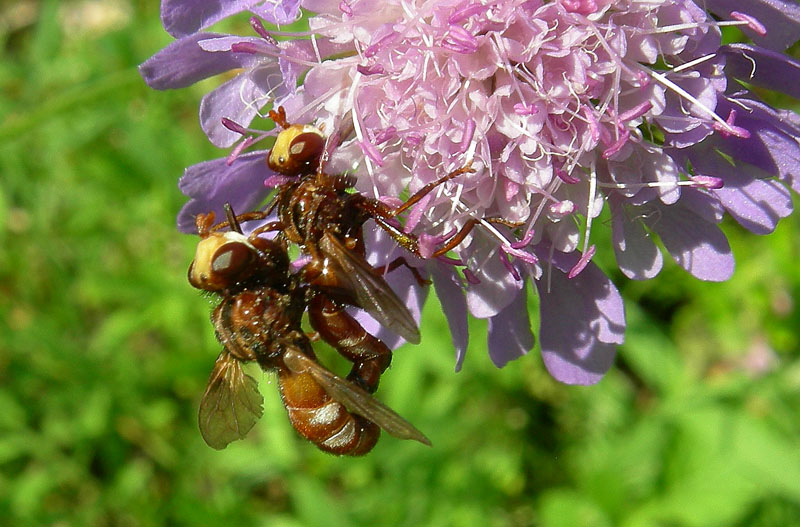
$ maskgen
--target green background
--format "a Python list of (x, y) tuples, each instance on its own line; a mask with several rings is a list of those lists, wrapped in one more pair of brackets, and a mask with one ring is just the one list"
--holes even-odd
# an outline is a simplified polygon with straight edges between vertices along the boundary
[(421, 326), (422, 344), (399, 349), (378, 395), (431, 437), (433, 449), (384, 436), (372, 453), (361, 459), (335, 458), (298, 439), (286, 420), (273, 375), (253, 371), (265, 396), (265, 415), (246, 439), (218, 452), (204, 445), (196, 426), (196, 411), (218, 348), (208, 317), (214, 303), (191, 288), (184, 277), (197, 239), (176, 233), (174, 217), (184, 201), (175, 184), (185, 166), (225, 154), (208, 145), (197, 123), (197, 102), (219, 79), (177, 92), (155, 92), (144, 85), (134, 67), (171, 40), (159, 25), (157, 1), (64, 2), (25, 0), (0, 4), (0, 333), (0, 525), (49, 526), (247, 525), (270, 526), (775, 526), (800, 525), (800, 291), (798, 216), (783, 221), (772, 236), (754, 237), (729, 221), (724, 224), (737, 258), (736, 275), (725, 284), (700, 283), (670, 262), (656, 280), (634, 283), (615, 272), (607, 224), (592, 231), (600, 251), (596, 258), (625, 295), (629, 327), (616, 364), (602, 382), (592, 387), (565, 387), (547, 377), (537, 350), (497, 371), (485, 352), (485, 322), (475, 321), (464, 370), (457, 374), (447, 328), (434, 298), (428, 303)]

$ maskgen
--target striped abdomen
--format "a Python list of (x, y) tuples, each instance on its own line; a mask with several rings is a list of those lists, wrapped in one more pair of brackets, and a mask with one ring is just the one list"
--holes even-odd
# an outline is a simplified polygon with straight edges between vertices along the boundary
[(328, 297), (324, 295), (317, 295), (311, 300), (308, 310), (310, 324), (319, 334), (323, 340), (332, 346), (343, 356), (354, 363), (348, 379), (357, 382), (370, 393), (374, 393), (377, 388), (381, 374), (387, 369), (391, 362), (392, 356), (391, 350), (380, 340), (369, 333), (345, 310), (343, 306), (334, 302)]
[(295, 373), (285, 368), (279, 368), (279, 380), (282, 398), (293, 427), (304, 437), (315, 444), (322, 450), (333, 454), (357, 456), (365, 454), (371, 450), (377, 442), (380, 434), (380, 428), (376, 424), (350, 412), (340, 403), (330, 397), (310, 373)]

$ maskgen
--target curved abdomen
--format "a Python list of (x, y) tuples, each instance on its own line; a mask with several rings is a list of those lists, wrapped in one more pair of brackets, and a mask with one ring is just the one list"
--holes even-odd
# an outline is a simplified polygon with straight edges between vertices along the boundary
[(365, 454), (371, 450), (377, 442), (380, 434), (380, 428), (376, 424), (350, 412), (340, 403), (331, 398), (313, 377), (310, 373), (295, 373), (285, 368), (279, 368), (279, 381), (283, 402), (287, 410), (291, 424), (301, 435), (318, 446), (322, 450), (333, 454), (356, 456)]
[(349, 380), (357, 382), (370, 393), (374, 393), (377, 388), (381, 374), (387, 369), (391, 362), (392, 356), (391, 350), (379, 339), (369, 333), (340, 305), (334, 302), (325, 295), (316, 295), (309, 304), (308, 313), (311, 326), (317, 331), (323, 340), (333, 347), (343, 356), (353, 363), (353, 368), (348, 376)]

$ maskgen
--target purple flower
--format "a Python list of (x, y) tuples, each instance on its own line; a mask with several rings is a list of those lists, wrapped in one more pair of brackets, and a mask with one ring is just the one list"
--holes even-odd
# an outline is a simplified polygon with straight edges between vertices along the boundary
[[(266, 105), (284, 106), (290, 122), (313, 122), (337, 138), (327, 170), (350, 170), (358, 179), (357, 190), (389, 202), (471, 162), (473, 170), (439, 187), (411, 209), (404, 224), (430, 249), (441, 245), (469, 221), (479, 222), (451, 256), (416, 261), (429, 272), (450, 324), (459, 369), (467, 344), (467, 313), (489, 320), (489, 357), (500, 368), (535, 345), (527, 313), (527, 281), (533, 281), (540, 303), (540, 341), (544, 363), (555, 378), (569, 384), (591, 384), (603, 377), (625, 335), (624, 307), (616, 288), (590, 260), (598, 249), (591, 240), (595, 220), (608, 204), (617, 265), (625, 276), (638, 280), (656, 277), (664, 262), (656, 237), (678, 264), (698, 279), (718, 281), (731, 277), (735, 263), (725, 236), (718, 226), (726, 212), (753, 233), (767, 234), (792, 211), (790, 188), (800, 193), (800, 116), (768, 107), (738, 81), (800, 97), (800, 64), (782, 53), (800, 34), (800, 8), (791, 0), (754, 0), (746, 3), (723, 0), (527, 0), (404, 2), (397, 0), (304, 0), (299, 5), (311, 12), (308, 35), (270, 33), (254, 18), (254, 36), (241, 37), (196, 33), (220, 19), (245, 9), (278, 24), (297, 16), (298, 2), (195, 2), (171, 0), (161, 4), (165, 27), (180, 39), (141, 65), (142, 76), (155, 88), (176, 88), (233, 68), (240, 72), (203, 100), (200, 119), (211, 141), (220, 146), (237, 145), (229, 159), (189, 167), (180, 186), (192, 199), (178, 217), (181, 230), (190, 230), (194, 213), (219, 209), (226, 199), (247, 208), (265, 198), (264, 180), (272, 176), (256, 154), (237, 155), (268, 134), (248, 128)], [(756, 44), (721, 45), (722, 25), (738, 25)], [(408, 283), (397, 286), (418, 304), (425, 299)], [(370, 246), (375, 256), (388, 252), (378, 241)], [(514, 229), (492, 221), (501, 218)]]
[(176, 38), (187, 36), (206, 28), (223, 19), (241, 12), (247, 10), (275, 24), (287, 24), (295, 21), (299, 12), (300, 0), (284, 0), (280, 1), (268, 0), (161, 0), (161, 19), (166, 31)]

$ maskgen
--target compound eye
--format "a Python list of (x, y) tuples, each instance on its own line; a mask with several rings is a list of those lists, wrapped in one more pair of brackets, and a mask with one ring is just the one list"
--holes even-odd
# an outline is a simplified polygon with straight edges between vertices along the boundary
[[(279, 133), (272, 149), (267, 157), (267, 163), (271, 170), (290, 177), (294, 177), (305, 174), (318, 160), (324, 151), (325, 140), (320, 130), (310, 125), (294, 125)], [(317, 170), (315, 166), (310, 171)]]
[(249, 247), (242, 243), (236, 242), (224, 244), (216, 251), (212, 260), (211, 269), (213, 273), (229, 277), (233, 277), (244, 274), (254, 255)]
[(317, 133), (310, 133), (306, 132), (298, 135), (292, 142), (289, 151), (292, 162), (300, 164), (311, 162), (318, 158), (322, 155), (324, 148), (324, 140), (322, 136)]

